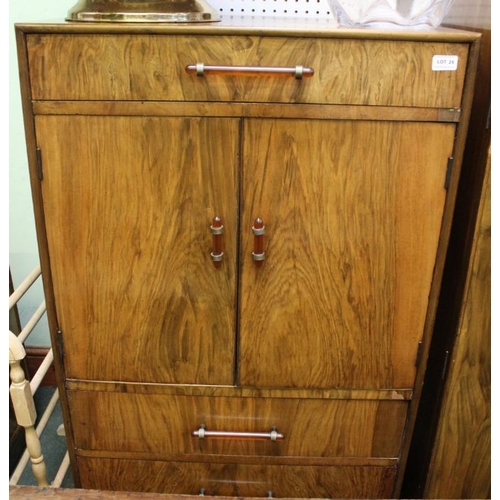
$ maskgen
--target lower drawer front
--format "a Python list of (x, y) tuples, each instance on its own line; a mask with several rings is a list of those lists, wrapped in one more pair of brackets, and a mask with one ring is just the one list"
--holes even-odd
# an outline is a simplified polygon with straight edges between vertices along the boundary
[(391, 498), (397, 467), (345, 467), (319, 466), (261, 465), (173, 462), (79, 457), (78, 462), (82, 487), (91, 489), (133, 491), (197, 495), (201, 493), (207, 495), (249, 497), (267, 497), (271, 493), (275, 498)]
[[(274, 398), (191, 396), (80, 391), (69, 391), (68, 395), (75, 445), (77, 449), (93, 451), (147, 453), (154, 459), (169, 459), (181, 454), (198, 455), (310, 457), (364, 457), (395, 458), (399, 456), (408, 403), (404, 401), (380, 401)], [(233, 437), (229, 438), (207, 437), (200, 439), (192, 434), (203, 425), (210, 431), (244, 433), (269, 433), (273, 427), (284, 436), (279, 440)]]

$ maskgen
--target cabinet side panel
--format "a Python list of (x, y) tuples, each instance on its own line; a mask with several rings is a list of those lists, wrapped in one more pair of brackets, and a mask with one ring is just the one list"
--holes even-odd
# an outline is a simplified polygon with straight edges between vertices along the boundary
[(475, 232), (464, 300), (450, 369), (443, 399), (442, 415), (439, 426), (424, 498), (490, 498), (489, 493), (491, 486), (491, 177), (489, 156)]
[[(69, 378), (131, 381), (229, 384), (233, 382), (236, 237), (238, 120), (224, 120), (142, 117), (37, 116), (36, 123), (38, 145), (41, 149), (44, 170), (42, 186), (48, 245), (57, 311), (64, 342), (66, 374)], [(225, 225), (225, 250), (228, 258), (220, 269), (215, 268), (211, 260), (212, 240), (210, 226), (215, 215), (222, 217)]]

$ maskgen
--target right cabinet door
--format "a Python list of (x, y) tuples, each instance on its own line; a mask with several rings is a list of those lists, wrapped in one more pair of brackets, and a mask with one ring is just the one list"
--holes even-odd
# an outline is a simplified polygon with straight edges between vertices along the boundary
[[(446, 195), (445, 181), (448, 159), (452, 154), (455, 124), (413, 122), (249, 119), (244, 122), (243, 135), (242, 224), (239, 350), (239, 383), (243, 386), (325, 388), (409, 388), (414, 385), (416, 352), (424, 327)], [(266, 258), (263, 265), (257, 267), (252, 258), (254, 248), (253, 221), (262, 217), (265, 226), (264, 247)]]

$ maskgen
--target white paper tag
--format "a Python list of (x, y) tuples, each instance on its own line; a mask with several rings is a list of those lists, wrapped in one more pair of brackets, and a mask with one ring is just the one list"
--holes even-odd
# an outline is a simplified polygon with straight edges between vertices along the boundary
[(454, 55), (434, 55), (432, 59), (432, 71), (456, 71), (458, 67), (458, 56)]

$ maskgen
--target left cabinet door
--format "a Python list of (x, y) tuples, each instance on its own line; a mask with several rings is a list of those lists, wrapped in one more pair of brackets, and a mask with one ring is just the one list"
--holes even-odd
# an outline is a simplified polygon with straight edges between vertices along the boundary
[[(63, 337), (66, 374), (67, 378), (161, 383), (232, 384), (234, 380), (235, 323), (239, 124), (237, 119), (142, 116), (39, 116), (35, 121), (37, 145), (41, 152), (43, 168), (42, 198), (57, 319)], [(213, 237), (210, 228), (214, 216), (221, 217), (224, 227), (224, 264), (216, 269), (211, 258)]]

